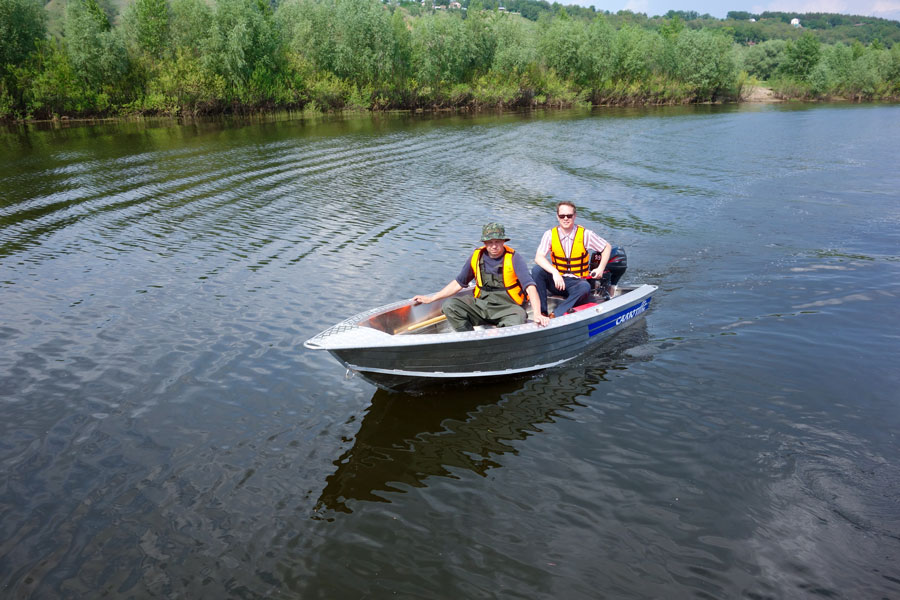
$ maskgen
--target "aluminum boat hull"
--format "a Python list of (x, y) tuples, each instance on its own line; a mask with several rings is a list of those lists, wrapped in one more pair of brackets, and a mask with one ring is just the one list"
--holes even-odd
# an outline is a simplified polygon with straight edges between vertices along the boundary
[[(388, 389), (401, 389), (410, 385), (505, 376), (540, 370), (563, 364), (581, 355), (611, 335), (629, 326), (642, 317), (649, 308), (656, 285), (621, 287), (615, 298), (600, 302), (595, 298), (571, 314), (552, 319), (548, 327), (540, 327), (530, 321), (522, 325), (502, 328), (488, 327), (469, 332), (453, 332), (441, 319), (440, 305), (413, 305), (408, 301), (391, 304), (358, 314), (318, 334), (304, 343), (306, 348), (328, 351), (345, 366), (376, 385)], [(472, 294), (471, 288), (459, 294)], [(555, 301), (551, 296), (551, 311)]]

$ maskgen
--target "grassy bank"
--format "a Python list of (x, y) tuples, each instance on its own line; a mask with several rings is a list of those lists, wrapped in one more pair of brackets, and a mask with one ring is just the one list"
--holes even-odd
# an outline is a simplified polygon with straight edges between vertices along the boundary
[(653, 105), (740, 101), (749, 76), (772, 81), (776, 95), (792, 98), (896, 99), (900, 94), (900, 45), (890, 50), (877, 45), (825, 47), (805, 34), (797, 40), (746, 47), (735, 44), (733, 35), (722, 29), (690, 29), (676, 16), (649, 30), (618, 20), (614, 24), (599, 12), (593, 18), (574, 18), (561, 8), (534, 21), (500, 10), (484, 10), (479, 1), (467, 2), (468, 10), (423, 10), (419, 4), (373, 0), (215, 0), (135, 0), (123, 14), (112, 20), (97, 0), (68, 0), (58, 38), (47, 34), (47, 10), (36, 0), (0, 0), (5, 30), (0, 33), (0, 118), (11, 120), (144, 116), (191, 116), (282, 111), (485, 110), (566, 107), (588, 105)]

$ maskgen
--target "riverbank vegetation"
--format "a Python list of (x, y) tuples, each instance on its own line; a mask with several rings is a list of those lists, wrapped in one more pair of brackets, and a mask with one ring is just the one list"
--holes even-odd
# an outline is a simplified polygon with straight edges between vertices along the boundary
[(616, 104), (669, 104), (739, 100), (747, 82), (766, 81), (783, 98), (897, 99), (900, 95), (900, 45), (861, 41), (825, 43), (812, 31), (790, 26), (788, 39), (761, 39), (785, 24), (774, 23), (751, 40), (735, 18), (720, 20), (679, 12), (652, 18), (626, 11), (612, 15), (533, 0), (510, 0), (502, 11), (494, 0), (474, 0), (439, 8), (430, 3), (367, 0), (134, 0), (119, 11), (107, 0), (68, 0), (63, 9), (57, 0), (0, 0), (0, 117), (33, 119), (136, 114), (190, 115), (287, 109), (292, 110), (490, 108)]

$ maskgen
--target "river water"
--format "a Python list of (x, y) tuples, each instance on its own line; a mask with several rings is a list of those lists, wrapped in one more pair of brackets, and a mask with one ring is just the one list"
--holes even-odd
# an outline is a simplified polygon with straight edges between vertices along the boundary
[[(0, 595), (4, 598), (813, 598), (900, 598), (900, 106), (753, 106), (561, 111), (503, 116), (392, 116), (177, 125), (126, 123), (0, 131)], [(576, 363), (524, 378), (408, 396), (380, 391), (301, 343), (330, 324), (374, 306), (438, 289), (457, 274), (487, 221), (499, 221), (529, 259), (562, 198), (579, 205), (579, 221), (628, 251), (627, 282), (659, 285), (647, 318)]]

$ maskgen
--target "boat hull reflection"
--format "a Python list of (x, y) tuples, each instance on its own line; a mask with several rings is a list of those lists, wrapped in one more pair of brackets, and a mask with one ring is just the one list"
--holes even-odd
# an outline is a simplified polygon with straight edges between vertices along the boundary
[(501, 381), (490, 385), (448, 386), (441, 393), (416, 396), (377, 389), (351, 447), (334, 462), (337, 469), (328, 479), (315, 507), (316, 518), (333, 518), (334, 513), (351, 512), (354, 501), (389, 502), (395, 494), (427, 486), (431, 477), (457, 478), (460, 468), (484, 476), (489, 470), (503, 466), (503, 456), (517, 451), (517, 443), (541, 431), (541, 424), (554, 422), (559, 414), (578, 409), (580, 398), (588, 396), (605, 381), (609, 372), (627, 369), (629, 364), (651, 360), (652, 353), (644, 353), (639, 357), (630, 356), (627, 349), (645, 344), (648, 338), (646, 326), (640, 323), (609, 340), (612, 347), (608, 352), (522, 379)]

